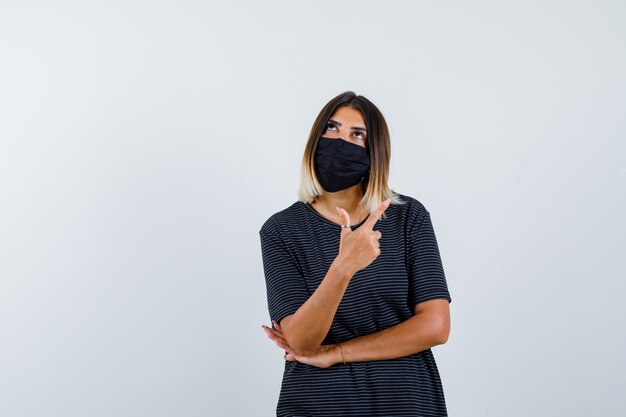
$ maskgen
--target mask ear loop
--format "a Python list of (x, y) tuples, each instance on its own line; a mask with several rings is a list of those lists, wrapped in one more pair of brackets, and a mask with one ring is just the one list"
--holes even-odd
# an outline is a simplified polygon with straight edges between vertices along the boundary
[(369, 179), (370, 170), (368, 169), (367, 173), (362, 177), (361, 182), (363, 182), (366, 178)]
[[(371, 155), (369, 147), (369, 141), (366, 141), (365, 146), (365, 148), (368, 154), (368, 156), (371, 162)], [(365, 175), (362, 177), (361, 182), (363, 182), (366, 178), (369, 180), (370, 169), (368, 169)]]

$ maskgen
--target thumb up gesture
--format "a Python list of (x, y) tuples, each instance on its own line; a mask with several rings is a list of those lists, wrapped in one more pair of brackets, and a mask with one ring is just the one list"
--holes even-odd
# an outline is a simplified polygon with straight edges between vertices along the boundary
[[(355, 273), (366, 267), (380, 255), (379, 240), (382, 234), (373, 228), (376, 223), (390, 204), (391, 200), (387, 199), (381, 203), (379, 207), (375, 210), (359, 228), (353, 231), (350, 228), (342, 227), (340, 236), (339, 251), (337, 257), (342, 259)], [(342, 225), (350, 225), (350, 217), (345, 209), (338, 207), (336, 208), (341, 218)]]

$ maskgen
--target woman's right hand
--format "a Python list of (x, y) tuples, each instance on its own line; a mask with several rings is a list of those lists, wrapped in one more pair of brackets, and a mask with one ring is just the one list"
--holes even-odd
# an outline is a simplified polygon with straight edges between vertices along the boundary
[[(379, 207), (375, 210), (361, 226), (355, 230), (348, 228), (342, 228), (341, 232), (339, 248), (337, 259), (341, 260), (342, 264), (346, 265), (355, 273), (366, 267), (380, 255), (379, 242), (382, 233), (372, 229), (376, 223), (390, 204), (391, 199), (387, 199), (381, 203)], [(350, 218), (346, 210), (337, 206), (337, 210), (341, 218), (342, 225), (350, 225)]]

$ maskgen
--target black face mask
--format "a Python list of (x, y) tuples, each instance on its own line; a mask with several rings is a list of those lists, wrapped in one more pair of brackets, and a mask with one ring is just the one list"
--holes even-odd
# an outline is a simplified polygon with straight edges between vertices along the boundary
[(315, 167), (317, 177), (322, 187), (328, 192), (336, 192), (348, 188), (357, 184), (362, 181), (365, 177), (369, 177), (369, 171), (370, 161), (367, 148), (363, 147), (339, 138), (334, 139), (325, 137), (320, 137), (315, 154)]

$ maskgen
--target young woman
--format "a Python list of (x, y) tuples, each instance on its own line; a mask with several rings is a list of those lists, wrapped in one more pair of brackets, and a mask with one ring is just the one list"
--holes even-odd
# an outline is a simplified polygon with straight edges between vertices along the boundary
[(451, 300), (429, 211), (415, 198), (397, 193), (389, 188), (390, 140), (386, 122), (377, 107), (364, 97), (349, 91), (334, 98), (324, 106), (314, 123), (304, 152), (298, 201), (269, 217), (259, 230), (269, 312), (274, 328), (262, 326), (270, 338), (286, 352), (282, 385), (276, 411), (278, 416), (448, 416), (442, 385), (431, 347), (446, 343), (450, 330), (449, 304)]

